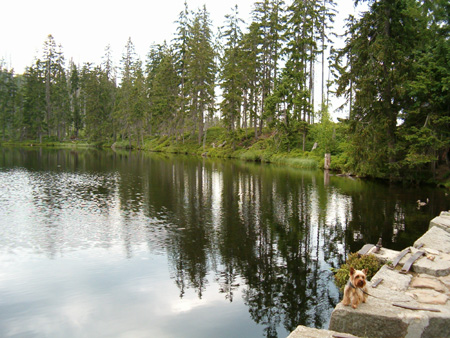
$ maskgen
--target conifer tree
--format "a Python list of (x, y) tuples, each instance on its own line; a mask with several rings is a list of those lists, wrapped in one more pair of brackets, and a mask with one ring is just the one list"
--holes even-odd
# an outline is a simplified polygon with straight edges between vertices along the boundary
[(260, 108), (260, 102), (259, 98), (261, 94), (261, 88), (258, 84), (258, 73), (259, 69), (258, 56), (259, 36), (258, 32), (259, 28), (256, 22), (251, 23), (247, 33), (243, 35), (240, 45), (244, 58), (242, 61), (241, 69), (241, 73), (243, 77), (243, 119), (245, 124), (247, 120), (247, 111), (249, 116), (248, 117), (251, 128), (253, 125), (255, 138), (258, 138), (258, 125)]
[(110, 139), (112, 135), (112, 123), (111, 108), (113, 103), (111, 100), (111, 83), (108, 78), (107, 73), (101, 66), (97, 66), (87, 63), (82, 68), (80, 76), (80, 93), (81, 115), (83, 118), (85, 134), (89, 141), (100, 144)]
[(236, 4), (231, 15), (226, 15), (226, 26), (221, 38), (225, 39), (223, 54), (221, 58), (221, 63), (220, 86), (222, 90), (223, 99), (220, 105), (222, 118), (227, 128), (231, 131), (240, 126), (241, 106), (243, 99), (244, 78), (243, 61), (246, 56), (241, 48), (242, 32), (240, 26), (243, 20), (238, 18), (238, 8)]
[(258, 69), (258, 84), (261, 88), (260, 98), (260, 110), (261, 108), (259, 130), (261, 133), (264, 120), (271, 122), (273, 118), (271, 110), (267, 115), (265, 111), (265, 101), (268, 96), (272, 94), (278, 76), (278, 72), (280, 53), (283, 31), (282, 20), (284, 8), (284, 2), (281, 0), (265, 0), (260, 2), (256, 2), (253, 14), (253, 22), (258, 26), (258, 52), (257, 57), (259, 66)]
[(83, 119), (82, 118), (81, 102), (80, 97), (81, 86), (79, 72), (77, 66), (71, 60), (69, 71), (69, 96), (70, 102), (71, 122), (73, 130), (73, 136), (78, 139), (79, 133), (82, 128)]
[(399, 117), (404, 121), (398, 128), (399, 141), (404, 144), (404, 158), (402, 162), (403, 172), (412, 172), (416, 177), (417, 173), (430, 172), (435, 175), (437, 166), (440, 162), (448, 167), (449, 163), (448, 155), (450, 150), (450, 92), (447, 87), (450, 82), (450, 43), (449, 6), (447, 1), (422, 1), (420, 8), (409, 8), (410, 15), (416, 17), (421, 16), (422, 20), (415, 23), (415, 28), (420, 30), (420, 40), (411, 57), (415, 61), (409, 71), (414, 74), (405, 85), (406, 94)]
[(178, 119), (178, 130), (179, 134), (178, 139), (183, 138), (184, 131), (187, 123), (187, 113), (188, 89), (186, 80), (187, 76), (187, 62), (188, 48), (189, 34), (191, 23), (190, 13), (188, 7), (186, 0), (184, 6), (184, 10), (179, 13), (179, 19), (176, 21), (178, 24), (176, 35), (174, 43), (175, 67), (177, 74), (180, 79), (180, 94), (178, 102), (179, 106), (177, 110)]
[(35, 64), (27, 68), (24, 75), (25, 79), (25, 83), (23, 88), (24, 106), (23, 110), (24, 110), (23, 118), (20, 124), (22, 129), (21, 138), (33, 138), (38, 139), (41, 144), (42, 142), (42, 138), (45, 131), (46, 103), (45, 72), (44, 74), (40, 60), (36, 60)]
[(105, 127), (105, 132), (109, 135), (113, 135), (113, 140), (115, 143), (116, 139), (117, 129), (114, 123), (114, 111), (116, 103), (116, 93), (117, 89), (116, 78), (116, 68), (113, 63), (112, 51), (110, 45), (107, 45), (105, 49), (105, 53), (103, 57), (103, 61), (101, 66), (102, 72), (102, 80), (101, 82), (104, 87), (105, 116), (104, 118), (107, 123)]
[(213, 43), (213, 37), (211, 29), (211, 24), (206, 7), (195, 13), (189, 32), (189, 37), (186, 56), (186, 82), (188, 97), (188, 109), (193, 129), (191, 130), (198, 133), (198, 141), (200, 145), (203, 139), (205, 118), (210, 118), (214, 110), (214, 101), (215, 97), (214, 93), (216, 70), (215, 58), (216, 56)]
[(398, 174), (399, 164), (397, 125), (405, 98), (405, 83), (411, 79), (414, 61), (411, 57), (422, 41), (419, 27), (424, 28), (422, 15), (417, 15), (419, 2), (406, 0), (396, 1), (379, 0), (370, 2), (370, 10), (364, 14), (360, 20), (350, 26), (347, 43), (344, 49), (340, 51), (341, 60), (345, 55), (347, 62), (341, 69), (341, 75), (338, 81), (339, 85), (338, 94), (346, 94), (349, 98), (351, 89), (354, 100), (350, 114), (350, 120), (352, 124), (351, 146), (350, 150), (353, 168), (357, 172), (362, 172), (369, 175), (395, 178)]
[(143, 144), (144, 139), (144, 135), (148, 121), (147, 117), (149, 108), (146, 92), (147, 93), (144, 74), (142, 67), (142, 62), (138, 59), (133, 65), (133, 79), (131, 95), (130, 99), (131, 105), (131, 109), (129, 118), (129, 122), (131, 126), (132, 133), (137, 141), (137, 146), (139, 150)]
[(150, 130), (162, 134), (175, 135), (183, 131), (178, 130), (182, 118), (179, 107), (180, 97), (180, 91), (179, 86), (180, 82), (180, 78), (177, 73), (174, 54), (170, 48), (166, 44), (155, 46), (150, 50), (147, 66), (147, 84), (149, 100)]
[(13, 132), (13, 127), (15, 123), (16, 99), (18, 88), (15, 78), (13, 69), (9, 70), (6, 68), (2, 60), (0, 60), (0, 130), (2, 135), (2, 139), (6, 140), (7, 136), (11, 137)]
[(44, 43), (42, 59), (40, 64), (45, 75), (45, 95), (46, 109), (45, 122), (47, 126), (47, 136), (56, 136), (61, 140), (65, 135), (66, 123), (68, 118), (67, 114), (68, 108), (68, 94), (67, 81), (65, 71), (64, 58), (61, 45), (57, 45), (52, 35), (49, 35)]
[(318, 43), (320, 39), (324, 39), (325, 19), (331, 15), (326, 6), (328, 2), (327, 1), (323, 7), (321, 2), (309, 0), (294, 0), (288, 8), (286, 22), (286, 35), (285, 33), (286, 44), (284, 50), (286, 57), (286, 70), (284, 74), (285, 81), (291, 86), (290, 90), (292, 94), (289, 98), (288, 104), (293, 110), (294, 118), (303, 120), (308, 123), (313, 122), (314, 106), (314, 64), (319, 50)]
[(121, 75), (121, 82), (117, 92), (117, 101), (115, 109), (114, 118), (120, 134), (122, 135), (122, 139), (128, 138), (130, 148), (131, 146), (133, 132), (132, 127), (132, 116), (133, 104), (132, 100), (133, 82), (133, 71), (135, 68), (136, 57), (134, 44), (132, 43), (131, 38), (129, 38), (126, 45), (124, 54), (122, 55), (121, 66), (122, 70)]

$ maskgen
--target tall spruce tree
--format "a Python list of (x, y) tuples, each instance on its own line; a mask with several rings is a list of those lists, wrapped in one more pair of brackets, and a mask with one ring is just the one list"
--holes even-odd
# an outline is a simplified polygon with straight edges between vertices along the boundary
[[(310, 123), (314, 122), (314, 83), (315, 77), (314, 66), (318, 53), (324, 53), (325, 40), (326, 38), (325, 29), (330, 27), (326, 24), (332, 18), (333, 14), (331, 7), (334, 2), (331, 1), (294, 0), (288, 8), (287, 13), (284, 55), (286, 55), (286, 69), (284, 73), (284, 80), (291, 87), (292, 95), (290, 95), (288, 104), (293, 111), (294, 118)], [(322, 40), (321, 46), (319, 48), (319, 42)]]
[(133, 80), (136, 60), (137, 58), (134, 45), (130, 37), (125, 47), (125, 51), (122, 57), (121, 64), (121, 82), (117, 92), (117, 101), (114, 114), (115, 123), (123, 139), (127, 138), (129, 142), (131, 148), (133, 132), (132, 127), (133, 122), (132, 119), (133, 101), (132, 103)]
[(137, 143), (137, 147), (140, 149), (143, 143), (148, 120), (148, 110), (149, 110), (147, 97), (147, 93), (145, 79), (141, 61), (137, 60), (133, 65), (133, 79), (131, 95), (130, 99), (131, 103), (131, 109), (129, 118), (129, 122), (131, 126), (132, 133)]
[(65, 137), (68, 117), (68, 101), (69, 103), (67, 81), (65, 71), (65, 63), (61, 45), (57, 45), (55, 40), (52, 35), (48, 35), (47, 39), (44, 43), (43, 49), (43, 53), (40, 65), (43, 67), (43, 71), (45, 75), (45, 95), (46, 109), (45, 122), (47, 126), (47, 136), (57, 136), (60, 140)]
[(258, 136), (258, 124), (260, 112), (260, 106), (261, 102), (259, 98), (261, 94), (261, 88), (258, 84), (259, 62), (258, 64), (259, 28), (257, 23), (253, 22), (248, 28), (248, 32), (243, 35), (240, 45), (244, 58), (241, 65), (241, 71), (243, 83), (243, 118), (245, 126), (247, 121), (247, 112), (248, 114), (249, 126), (254, 128), (254, 135), (256, 139)]
[(182, 114), (180, 114), (180, 103), (181, 99), (180, 95), (181, 89), (179, 88), (180, 82), (180, 78), (177, 72), (174, 53), (165, 43), (164, 45), (153, 46), (148, 56), (146, 71), (147, 73), (147, 83), (149, 103), (150, 127), (150, 132), (171, 135), (178, 135), (183, 131), (179, 129), (182, 119)]
[(45, 120), (47, 111), (46, 100), (45, 74), (40, 60), (36, 60), (35, 64), (27, 68), (24, 75), (25, 81), (23, 89), (24, 106), (23, 111), (24, 111), (22, 120), (20, 123), (22, 131), (21, 132), (21, 139), (37, 139), (41, 144), (46, 128)]
[(348, 94), (351, 89), (354, 102), (351, 108), (350, 117), (352, 128), (350, 153), (352, 160), (351, 167), (357, 172), (378, 176), (394, 178), (399, 175), (397, 132), (397, 123), (405, 101), (405, 83), (411, 79), (414, 61), (411, 57), (422, 41), (419, 27), (423, 28), (422, 17), (417, 15), (419, 2), (412, 0), (379, 0), (370, 2), (370, 10), (364, 14), (360, 20), (350, 26), (347, 43), (340, 55), (348, 61), (341, 71), (339, 82), (338, 94)]
[(112, 135), (114, 143), (116, 140), (117, 135), (116, 125), (114, 122), (114, 113), (116, 102), (116, 93), (117, 89), (116, 78), (116, 67), (114, 66), (112, 53), (111, 46), (107, 45), (105, 48), (105, 53), (103, 57), (101, 66), (102, 72), (102, 80), (101, 82), (104, 87), (104, 92), (105, 114), (104, 118), (106, 123), (104, 132), (108, 135)]
[(69, 67), (69, 99), (71, 118), (70, 117), (71, 124), (73, 131), (73, 137), (78, 138), (83, 125), (82, 109), (81, 104), (80, 94), (81, 90), (80, 75), (77, 67), (72, 60)]
[(178, 25), (174, 42), (175, 69), (180, 79), (180, 94), (178, 102), (179, 106), (177, 110), (178, 116), (178, 135), (177, 139), (183, 138), (184, 132), (186, 128), (187, 120), (188, 116), (187, 115), (188, 90), (187, 81), (187, 67), (188, 45), (191, 23), (190, 13), (188, 7), (186, 0), (184, 3), (184, 10), (179, 13), (179, 17), (176, 22)]
[(266, 106), (265, 101), (272, 93), (277, 79), (278, 73), (283, 30), (282, 20), (284, 8), (284, 2), (281, 0), (265, 0), (256, 3), (253, 12), (253, 22), (258, 26), (258, 52), (257, 57), (259, 66), (258, 69), (258, 84), (261, 88), (260, 98), (260, 117), (259, 132), (261, 132), (265, 121), (271, 122), (274, 118), (273, 111), (265, 111)]
[(14, 71), (13, 69), (8, 70), (4, 64), (2, 60), (0, 60), (0, 131), (2, 135), (2, 139), (5, 140), (13, 136), (13, 129), (15, 122), (15, 113), (17, 108), (16, 102), (16, 98), (18, 91), (17, 81), (15, 80)]
[(189, 36), (186, 57), (186, 82), (188, 97), (188, 104), (187, 108), (191, 119), (192, 131), (197, 132), (199, 145), (203, 139), (205, 119), (211, 118), (214, 111), (215, 95), (214, 90), (215, 86), (216, 68), (215, 59), (216, 55), (213, 42), (213, 35), (211, 29), (211, 23), (210, 18), (205, 6), (197, 11), (194, 15), (189, 31)]
[(220, 105), (221, 111), (222, 119), (227, 129), (231, 131), (240, 127), (241, 107), (243, 99), (244, 81), (243, 63), (246, 56), (243, 52), (241, 45), (242, 33), (240, 26), (243, 20), (238, 17), (238, 5), (233, 8), (232, 14), (226, 15), (226, 25), (221, 37), (225, 39), (223, 54), (221, 58), (220, 87), (222, 90), (222, 101)]
[[(415, 28), (420, 31), (420, 40), (411, 57), (415, 61), (409, 70), (413, 75), (405, 85), (406, 94), (399, 117), (404, 121), (398, 128), (399, 140), (402, 144), (400, 156), (403, 172), (414, 178), (424, 179), (424, 174), (429, 173), (436, 174), (437, 165), (441, 164), (449, 169), (450, 133), (450, 92), (448, 84), (450, 83), (450, 6), (447, 1), (424, 1), (420, 3), (420, 7), (409, 7), (410, 16), (421, 17), (421, 21), (416, 21)], [(417, 177), (419, 172), (421, 177)]]
[(112, 128), (112, 105), (115, 103), (111, 101), (111, 83), (106, 72), (101, 66), (97, 66), (87, 63), (82, 68), (80, 76), (80, 100), (85, 134), (89, 141), (100, 144), (110, 139), (113, 133)]

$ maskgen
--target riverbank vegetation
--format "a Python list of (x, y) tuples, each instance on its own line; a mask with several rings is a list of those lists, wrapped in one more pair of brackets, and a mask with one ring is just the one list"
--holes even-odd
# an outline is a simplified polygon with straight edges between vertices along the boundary
[[(186, 3), (177, 20), (177, 27), (173, 41), (152, 46), (144, 61), (137, 56), (131, 38), (127, 41), (120, 66), (113, 65), (111, 50), (107, 47), (101, 65), (67, 63), (61, 47), (50, 34), (44, 43), (41, 56), (21, 74), (16, 74), (2, 63), (0, 69), (0, 135), (2, 142), (82, 142), (90, 144), (238, 158), (320, 168), (324, 153), (332, 153), (332, 168), (348, 173), (393, 180), (419, 181), (440, 180), (450, 185), (449, 153), (450, 147), (450, 70), (449, 5), (447, 1), (387, 0), (365, 1), (370, 9), (359, 17), (348, 17), (344, 48), (336, 49), (333, 44), (335, 5), (334, 0), (300, 1), (263, 0), (255, 3), (252, 22), (246, 25), (240, 19), (237, 5), (227, 16), (219, 34), (214, 34), (206, 6), (193, 12)], [(330, 94), (345, 98), (350, 114), (334, 123), (328, 110)], [(325, 82), (325, 63), (334, 77)], [(321, 102), (315, 102), (316, 92), (320, 92)]]

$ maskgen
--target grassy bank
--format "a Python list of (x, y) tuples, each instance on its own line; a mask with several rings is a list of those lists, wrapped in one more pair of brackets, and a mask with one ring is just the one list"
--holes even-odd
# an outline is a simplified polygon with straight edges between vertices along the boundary
[(80, 140), (60, 141), (50, 138), (43, 138), (42, 142), (35, 140), (29, 140), (15, 141), (17, 140), (0, 141), (0, 146), (8, 146), (31, 147), (49, 147), (70, 148), (81, 148), (96, 147), (97, 145), (88, 142), (84, 140)]
[[(224, 128), (215, 127), (208, 129), (205, 140), (199, 144), (197, 136), (185, 135), (184, 139), (177, 140), (173, 137), (157, 137), (146, 139), (140, 149), (147, 151), (180, 154), (186, 154), (198, 156), (205, 156), (215, 158), (230, 158), (256, 162), (273, 163), (287, 165), (294, 167), (308, 169), (317, 169), (323, 167), (322, 155), (320, 152), (312, 153), (295, 148), (288, 152), (284, 150), (272, 133), (264, 133), (256, 139), (251, 129), (243, 130), (231, 136)], [(116, 141), (112, 147), (119, 148), (129, 148), (129, 141)], [(132, 142), (132, 148), (137, 150), (138, 146)]]
[[(256, 139), (252, 129), (242, 130), (231, 135), (224, 128), (212, 127), (207, 130), (206, 136), (199, 145), (197, 135), (186, 134), (183, 138), (177, 140), (175, 137), (159, 136), (145, 139), (143, 143), (138, 146), (137, 142), (131, 142), (131, 149), (155, 152), (178, 154), (186, 154), (196, 156), (203, 156), (215, 158), (230, 158), (257, 162), (272, 163), (306, 169), (317, 169), (323, 166), (323, 155), (318, 151), (312, 153), (295, 148), (288, 152), (283, 147), (277, 139), (273, 132), (265, 132)], [(130, 149), (130, 144), (129, 140), (118, 141), (114, 142), (110, 141), (93, 143), (82, 139), (62, 141), (50, 138), (43, 138), (42, 142), (35, 140), (13, 141), (5, 141), (0, 143), (1, 146), (41, 147), (84, 148), (88, 147)], [(306, 145), (311, 148), (312, 144)]]
[[(207, 130), (206, 136), (199, 145), (197, 135), (186, 134), (181, 138), (177, 139), (173, 137), (163, 136), (148, 138), (138, 146), (137, 142), (131, 142), (131, 149), (155, 152), (179, 154), (186, 154), (198, 157), (202, 156), (214, 158), (230, 158), (258, 162), (279, 164), (304, 169), (323, 169), (325, 151), (319, 147), (313, 151), (314, 137), (307, 137), (304, 149), (312, 151), (303, 151), (302, 136), (297, 135), (298, 142), (290, 147), (289, 151), (277, 133), (272, 130), (266, 130), (256, 138), (252, 129), (244, 129), (231, 133), (220, 127), (212, 127)], [(130, 141), (126, 140), (114, 142), (110, 141), (93, 143), (82, 139), (63, 141), (44, 138), (42, 144), (35, 140), (2, 142), (0, 145), (6, 145), (27, 147), (32, 146), (81, 148), (90, 147), (130, 149)], [(348, 173), (349, 161), (345, 152), (341, 150), (343, 142), (337, 135), (332, 152), (331, 169), (337, 172)], [(438, 168), (436, 177), (422, 183), (436, 184), (450, 189), (450, 173), (447, 168), (442, 167), (443, 171)]]

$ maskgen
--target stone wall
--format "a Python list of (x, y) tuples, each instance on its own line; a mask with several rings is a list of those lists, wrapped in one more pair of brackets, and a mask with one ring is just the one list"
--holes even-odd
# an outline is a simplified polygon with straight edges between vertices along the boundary
[[(375, 338), (450, 338), (450, 212), (442, 212), (440, 216), (433, 219), (427, 232), (415, 242), (409, 253), (404, 256), (395, 269), (390, 269), (386, 263), (371, 280), (382, 280), (375, 289), (370, 286), (374, 283), (368, 282), (370, 296), (367, 302), (359, 305), (357, 309), (339, 303), (332, 314), (329, 329), (334, 331), (347, 333), (362, 337)], [(383, 248), (375, 255), (384, 263), (393, 262), (400, 252)], [(424, 254), (412, 264), (408, 272), (402, 274), (401, 270), (405, 263), (418, 251)]]

